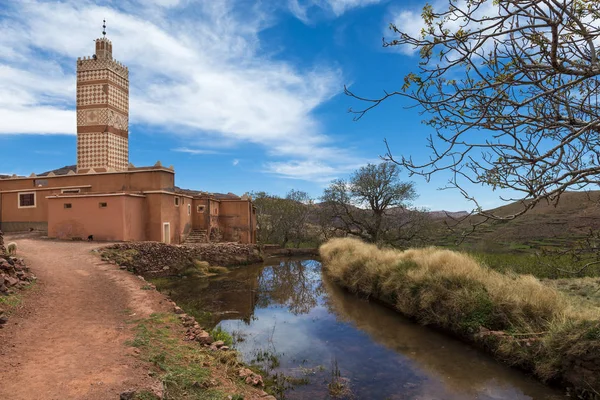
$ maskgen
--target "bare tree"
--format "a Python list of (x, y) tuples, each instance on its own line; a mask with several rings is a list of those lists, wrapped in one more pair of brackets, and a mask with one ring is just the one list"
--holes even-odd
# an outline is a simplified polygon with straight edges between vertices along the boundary
[[(403, 87), (377, 98), (361, 97), (346, 89), (347, 94), (368, 104), (365, 108), (353, 111), (357, 120), (389, 97), (400, 96), (410, 98), (428, 118), (425, 122), (437, 132), (429, 138), (430, 158), (416, 161), (409, 155), (395, 157), (386, 141), (387, 153), (384, 157), (429, 180), (433, 174), (443, 171), (451, 172), (448, 187), (457, 188), (468, 199), (475, 203), (475, 211), (484, 217), (479, 224), (490, 218), (509, 220), (525, 213), (543, 200), (556, 204), (564, 191), (595, 187), (600, 180), (600, 126), (598, 97), (600, 66), (598, 55), (600, 35), (600, 0), (448, 0), (448, 8), (438, 12), (428, 5), (422, 10), (423, 28), (421, 35), (411, 35), (403, 31), (401, 26), (390, 25), (394, 38), (383, 42), (385, 47), (410, 46), (419, 52), (421, 60), (419, 70), (406, 76)], [(483, 210), (465, 186), (465, 182), (487, 185), (494, 189), (505, 189), (512, 194), (504, 201), (519, 201), (522, 207), (512, 215), (498, 215)]]
[(362, 167), (353, 174), (348, 181), (341, 179), (333, 181), (324, 192), (321, 205), (335, 222), (336, 229), (345, 233), (358, 236), (367, 241), (376, 242), (397, 243), (401, 241), (408, 241), (419, 233), (417, 222), (422, 222), (425, 218), (424, 214), (407, 208), (410, 202), (417, 197), (413, 183), (400, 181), (399, 176), (400, 167), (391, 162), (383, 162), (377, 165), (372, 164)]

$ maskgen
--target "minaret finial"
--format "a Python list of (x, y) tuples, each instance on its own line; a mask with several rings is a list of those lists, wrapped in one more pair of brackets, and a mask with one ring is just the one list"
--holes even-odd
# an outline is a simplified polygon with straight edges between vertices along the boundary
[(103, 23), (103, 37), (107, 36), (106, 35), (106, 21), (104, 18)]

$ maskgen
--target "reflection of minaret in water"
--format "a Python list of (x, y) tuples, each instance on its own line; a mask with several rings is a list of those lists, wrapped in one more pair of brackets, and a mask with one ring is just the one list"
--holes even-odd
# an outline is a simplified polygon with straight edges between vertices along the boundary
[(127, 67), (112, 58), (112, 42), (106, 38), (106, 21), (103, 20), (103, 37), (95, 40), (95, 54), (91, 57), (78, 58), (77, 63), (77, 169), (79, 173), (91, 172), (126, 171), (129, 165), (128, 136), (129, 101), (129, 80)]

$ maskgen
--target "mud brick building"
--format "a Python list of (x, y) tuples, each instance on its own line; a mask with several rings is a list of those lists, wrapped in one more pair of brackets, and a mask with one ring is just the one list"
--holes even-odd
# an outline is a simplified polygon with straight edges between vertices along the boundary
[(112, 57), (112, 42), (103, 37), (95, 41), (95, 55), (77, 59), (77, 165), (38, 175), (0, 177), (0, 230), (6, 232), (32, 230), (47, 231), (49, 238), (86, 238), (92, 234), (96, 240), (135, 241), (151, 240), (169, 243), (198, 242), (211, 240), (256, 243), (256, 220), (255, 211), (250, 198), (180, 189), (175, 186), (175, 173), (173, 167), (164, 167), (158, 162), (155, 166), (136, 168), (129, 161), (129, 69)]

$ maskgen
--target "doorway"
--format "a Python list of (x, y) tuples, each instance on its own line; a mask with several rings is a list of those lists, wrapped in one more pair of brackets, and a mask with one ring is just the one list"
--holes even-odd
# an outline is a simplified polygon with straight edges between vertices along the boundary
[(164, 223), (163, 224), (163, 243), (170, 244), (171, 242), (170, 227), (170, 223), (166, 222)]

